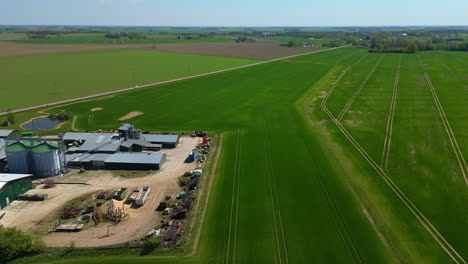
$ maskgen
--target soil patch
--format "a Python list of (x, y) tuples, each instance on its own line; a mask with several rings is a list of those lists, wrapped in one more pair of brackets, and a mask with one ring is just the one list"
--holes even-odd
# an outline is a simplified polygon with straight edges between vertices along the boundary
[(98, 107), (97, 108), (93, 108), (90, 110), (91, 112), (100, 111), (104, 109), (99, 107)]
[(357, 122), (356, 122), (353, 120), (344, 120), (344, 123), (349, 126), (356, 127), (358, 126)]
[(142, 112), (136, 111), (132, 111), (134, 112), (131, 112), (125, 115), (118, 119), (118, 120), (122, 121), (123, 120), (127, 120), (140, 115), (145, 114)]

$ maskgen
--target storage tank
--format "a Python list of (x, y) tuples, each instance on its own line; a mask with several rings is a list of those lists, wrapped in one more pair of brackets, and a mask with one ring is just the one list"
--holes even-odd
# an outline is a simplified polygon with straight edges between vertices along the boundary
[(33, 163), (34, 174), (39, 177), (47, 177), (59, 175), (63, 170), (63, 157), (60, 156), (63, 154), (57, 143), (51, 143), (47, 142), (39, 145), (31, 149), (31, 155)]
[(32, 165), (31, 157), (29, 151), (29, 142), (14, 142), (6, 147), (5, 151), (6, 153), (7, 160), (9, 171), (10, 173), (25, 174), (29, 174), (33, 172)]

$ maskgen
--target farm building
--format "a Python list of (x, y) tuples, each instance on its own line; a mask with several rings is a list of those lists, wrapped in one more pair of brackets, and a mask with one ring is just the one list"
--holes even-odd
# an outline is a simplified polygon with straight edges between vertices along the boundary
[(161, 144), (163, 148), (175, 148), (178, 144), (180, 139), (179, 135), (161, 134), (142, 134), (142, 137), (144, 140), (153, 144)]
[(164, 162), (165, 162), (166, 156), (165, 154), (149, 153), (118, 153), (111, 155), (104, 161), (106, 168), (111, 169), (124, 170), (128, 169), (133, 170), (159, 170)]
[(0, 130), (0, 139), (2, 139), (3, 137), (3, 139), (11, 137), (15, 137), (17, 135), (18, 131), (19, 130)]
[(32, 174), (0, 174), (0, 210), (6, 207), (18, 197), (18, 195), (23, 194), (32, 188)]
[(0, 139), (0, 161), (2, 161), (6, 159), (6, 155), (5, 151), (6, 143), (4, 140), (5, 139)]
[(157, 134), (142, 134), (140, 130), (134, 128), (133, 124), (125, 123), (119, 129), (119, 133), (89, 133), (69, 132), (64, 134), (63, 139), (64, 143), (70, 148), (67, 151), (68, 154), (77, 153), (106, 153), (111, 154), (119, 151), (132, 152), (139, 152), (145, 149), (150, 150), (158, 150), (162, 148), (175, 148), (179, 142), (179, 135)]
[(27, 140), (21, 139), (21, 141), (13, 141), (5, 142), (5, 153), (8, 166), (8, 171), (11, 173), (26, 174), (34, 174), (39, 177), (46, 177), (55, 176), (66, 171), (65, 166), (65, 158), (60, 143), (47, 141), (43, 142), (38, 139)]
[(49, 177), (58, 175), (64, 171), (64, 155), (62, 150), (57, 143), (53, 142), (44, 142), (32, 148), (30, 152), (34, 175), (38, 177)]
[(66, 157), (67, 162), (68, 166), (81, 167), (99, 169), (105, 169), (105, 161), (111, 154), (95, 153), (97, 154), (85, 154), (75, 153), (73, 154), (67, 154)]

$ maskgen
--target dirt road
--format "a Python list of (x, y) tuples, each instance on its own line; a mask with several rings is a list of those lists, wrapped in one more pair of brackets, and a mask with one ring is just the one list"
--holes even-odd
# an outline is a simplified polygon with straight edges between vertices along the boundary
[[(280, 60), (314, 53), (336, 49), (348, 46), (343, 46), (339, 47), (321, 50), (317, 50), (313, 51), (290, 56), (270, 60), (236, 67), (221, 70), (200, 74), (185, 77), (164, 81), (153, 83), (148, 84), (140, 85), (133, 87), (116, 90), (92, 95), (75, 98), (38, 105), (17, 109), (9, 111), (10, 113), (14, 113), (26, 111), (51, 106), (74, 102), (86, 99), (94, 98), (107, 95), (138, 89), (144, 88), (146, 87), (160, 85), (180, 81), (214, 74), (221, 73), (244, 68), (255, 66)], [(9, 112), (0, 112), (0, 116), (7, 114)]]

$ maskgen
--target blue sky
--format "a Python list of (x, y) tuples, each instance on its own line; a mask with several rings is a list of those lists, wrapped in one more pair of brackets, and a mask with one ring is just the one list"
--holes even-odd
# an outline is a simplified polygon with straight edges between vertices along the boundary
[(130, 25), (153, 26), (360, 26), (383, 25), (468, 25), (468, 0), (389, 0), (385, 1), (373, 0), (275, 0), (125, 0), (0, 0), (0, 24), (7, 25)]

